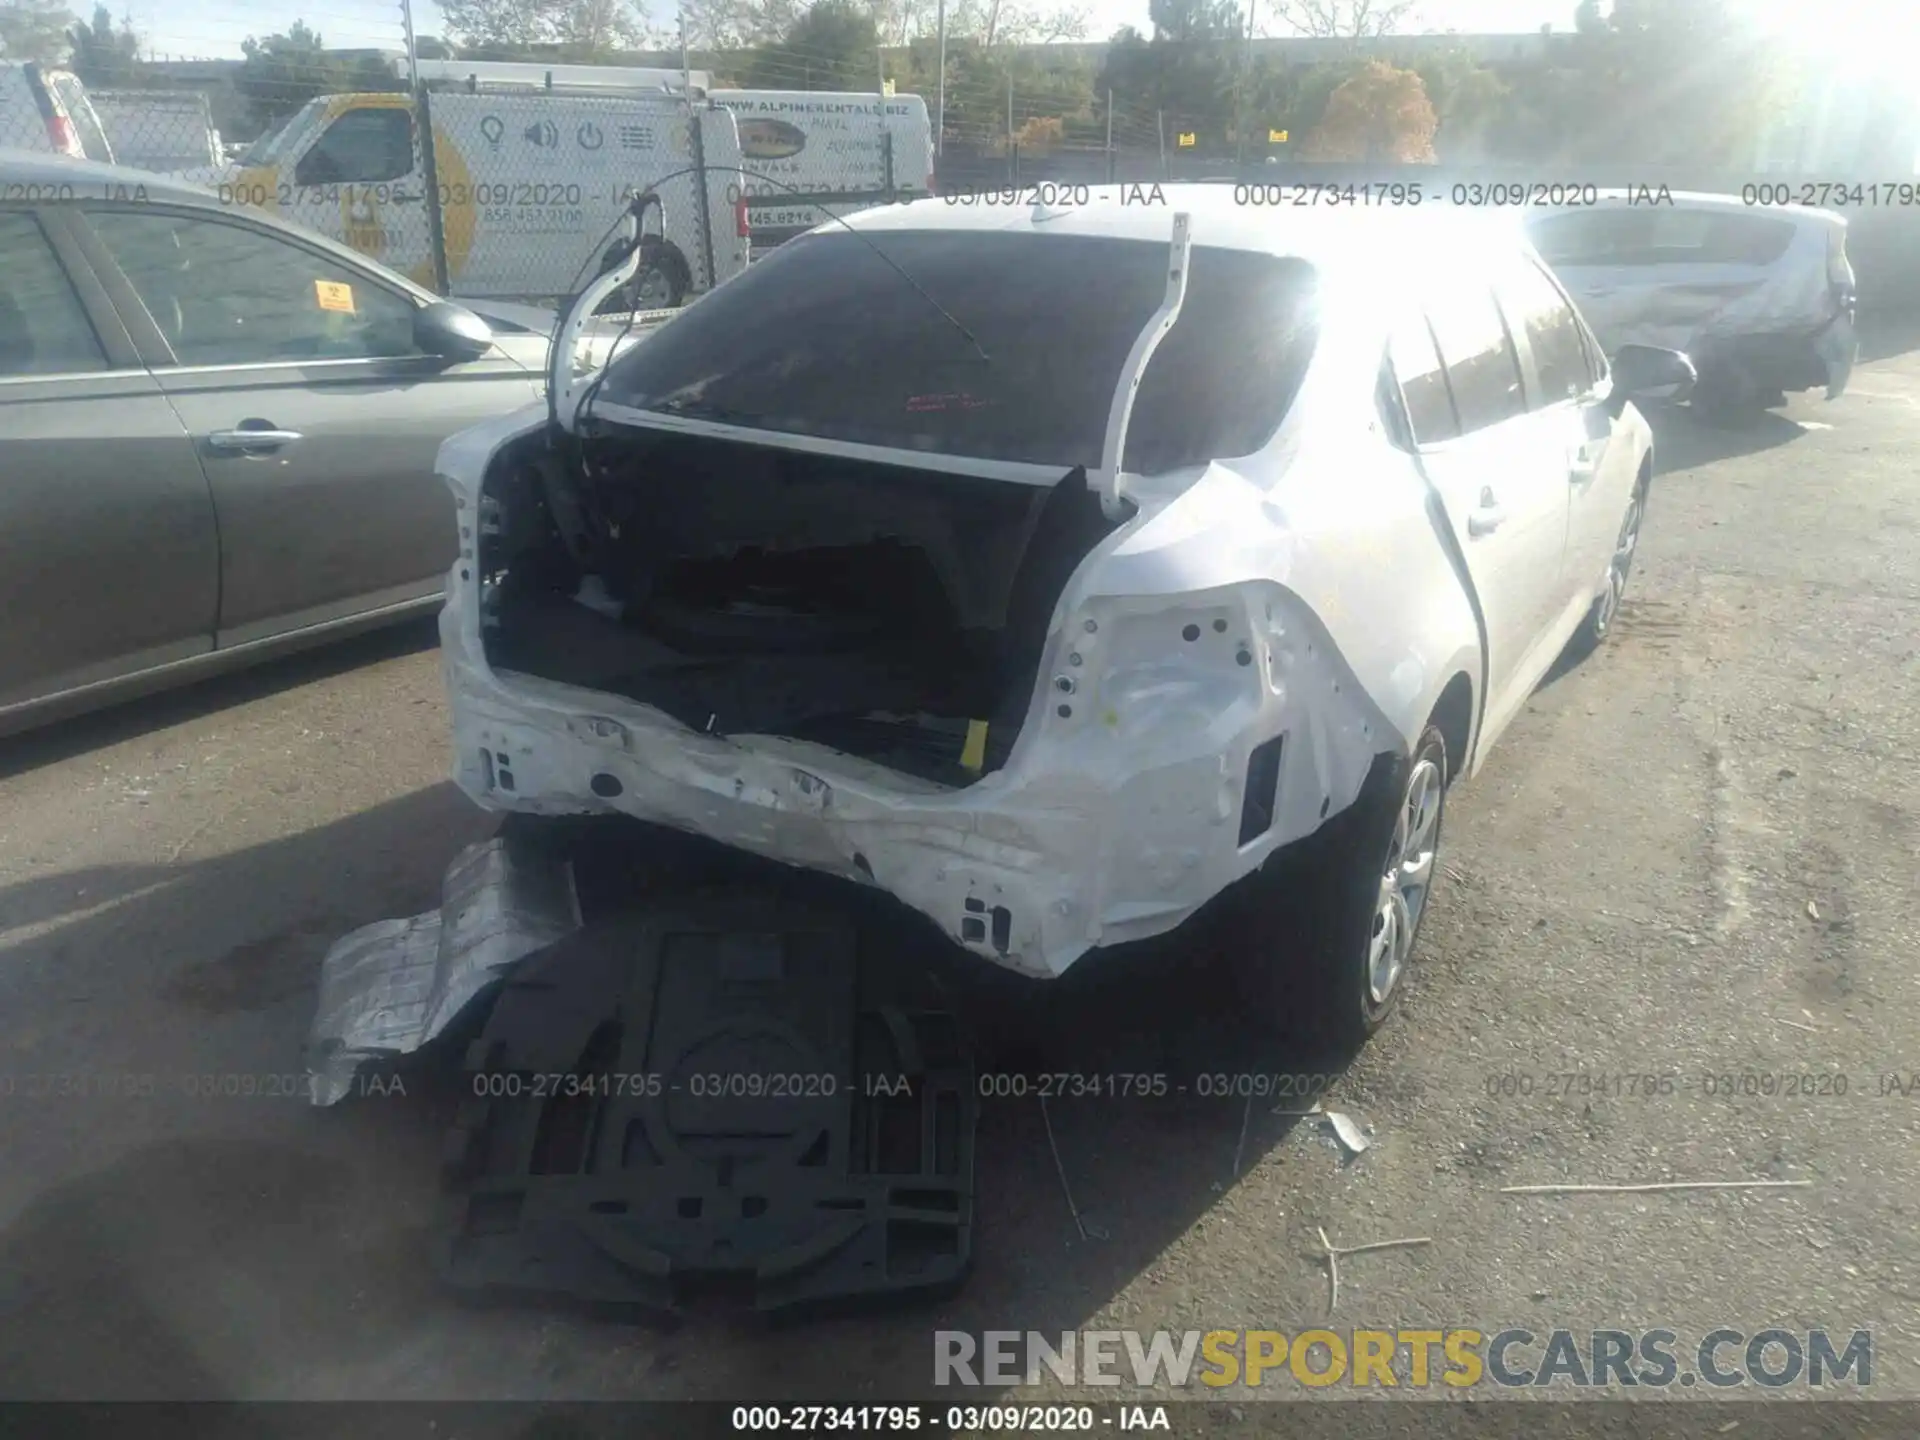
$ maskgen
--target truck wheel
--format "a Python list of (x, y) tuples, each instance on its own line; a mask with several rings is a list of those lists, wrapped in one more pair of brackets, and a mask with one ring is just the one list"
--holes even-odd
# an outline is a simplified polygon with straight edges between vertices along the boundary
[(1448, 765), (1445, 738), (1438, 727), (1428, 724), (1411, 756), (1379, 756), (1355, 803), (1306, 840), (1276, 853), (1229, 898), (1227, 945), (1241, 995), (1277, 1033), (1313, 1052), (1348, 1056), (1387, 1021), (1404, 987), (1437, 867)]

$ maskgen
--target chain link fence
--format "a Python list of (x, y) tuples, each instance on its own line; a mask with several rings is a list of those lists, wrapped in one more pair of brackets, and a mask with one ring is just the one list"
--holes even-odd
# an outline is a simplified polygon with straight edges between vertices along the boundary
[(1438, 198), (1459, 184), (1525, 192), (1538, 184), (1668, 187), (1739, 195), (1757, 183), (1783, 186), (1846, 213), (1863, 307), (1920, 308), (1920, 204), (1848, 203), (1852, 186), (1900, 179), (1883, 175), (1736, 173), (1681, 167), (1494, 165), (1351, 165), (1302, 163), (1284, 133), (1256, 125), (1242, 138), (1109, 92), (1064, 119), (1057, 95), (1008, 87), (1003, 97), (955, 111), (937, 147), (934, 95), (883, 94), (880, 63), (870, 92), (803, 88), (849, 77), (791, 55), (751, 76), (760, 89), (734, 88), (727, 55), (704, 56), (711, 101), (731, 114), (731, 127), (697, 119), (698, 106), (657, 91), (579, 93), (555, 65), (552, 89), (448, 85), (409, 90), (403, 36), (394, 47), (285, 66), (272, 81), (236, 62), (148, 62), (136, 84), (67, 85), (72, 142), (91, 156), (211, 184), (230, 202), (261, 207), (339, 240), (442, 294), (552, 302), (593, 275), (633, 193), (658, 186), (663, 204), (647, 219), (663, 258), (644, 275), (647, 304), (697, 295), (821, 220), (892, 200), (1028, 187), (1214, 181), (1244, 184), (1411, 184)]

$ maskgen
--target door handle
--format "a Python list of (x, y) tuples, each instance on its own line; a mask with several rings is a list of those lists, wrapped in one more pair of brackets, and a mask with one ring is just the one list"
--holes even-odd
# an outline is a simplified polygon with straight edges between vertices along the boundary
[(241, 453), (261, 449), (275, 449), (300, 441), (304, 437), (298, 432), (264, 427), (252, 428), (244, 427), (211, 432), (205, 437), (208, 448), (220, 453)]
[(1571, 483), (1578, 484), (1591, 480), (1595, 475), (1600, 457), (1595, 447), (1584, 444), (1570, 451), (1568, 463), (1569, 479)]
[(1468, 515), (1468, 529), (1470, 537), (1479, 538), (1491, 534), (1501, 526), (1507, 517), (1505, 509), (1497, 505), (1484, 505)]

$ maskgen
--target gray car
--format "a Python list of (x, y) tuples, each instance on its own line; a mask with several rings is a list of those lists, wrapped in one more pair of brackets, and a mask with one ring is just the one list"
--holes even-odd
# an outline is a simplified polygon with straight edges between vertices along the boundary
[(541, 400), (548, 340), (536, 311), (501, 316), (496, 327), (326, 238), (147, 173), (33, 153), (0, 150), (0, 615), (0, 732), (436, 608), (458, 544), (452, 499), (433, 471), (439, 442), (464, 426)]

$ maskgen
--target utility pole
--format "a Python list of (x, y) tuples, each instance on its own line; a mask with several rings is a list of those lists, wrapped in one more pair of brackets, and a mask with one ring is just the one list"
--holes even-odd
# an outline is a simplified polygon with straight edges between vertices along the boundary
[(417, 47), (411, 0), (401, 0), (401, 6), (409, 74), (409, 89), (417, 96), (419, 88), (419, 79), (417, 65)]
[(938, 54), (934, 145), (937, 159), (943, 152), (946, 55), (946, 0), (938, 0), (937, 15)]
[(1113, 92), (1110, 86), (1106, 92), (1106, 130), (1107, 180), (1109, 184), (1114, 181), (1116, 164), (1113, 146)]
[(1236, 142), (1237, 168), (1244, 168), (1247, 121), (1247, 92), (1250, 87), (1252, 67), (1255, 18), (1258, 0), (1248, 0), (1248, 19), (1236, 128)]

